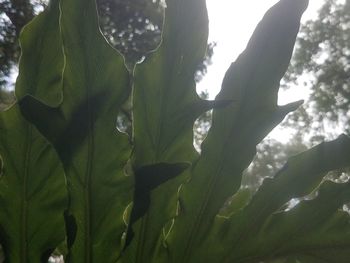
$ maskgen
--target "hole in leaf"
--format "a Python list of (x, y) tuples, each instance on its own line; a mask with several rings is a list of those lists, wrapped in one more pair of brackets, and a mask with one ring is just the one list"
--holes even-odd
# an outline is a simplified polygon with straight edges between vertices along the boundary
[(344, 204), (342, 208), (342, 210), (350, 215), (350, 203), (346, 204)]
[(66, 242), (62, 242), (51, 254), (48, 260), (48, 263), (64, 263), (64, 257), (67, 256), (68, 252), (68, 250)]
[(314, 190), (314, 191), (307, 195), (300, 198), (294, 198), (287, 202), (284, 206), (284, 211), (288, 211), (292, 209), (298, 205), (301, 201), (309, 201), (315, 199), (318, 195), (318, 190)]
[(212, 120), (212, 111), (208, 111), (201, 115), (195, 122), (193, 128), (194, 135), (193, 144), (196, 150), (200, 153), (201, 151), (201, 145), (204, 140), (206, 137), (211, 126)]
[(131, 136), (132, 130), (132, 122), (131, 111), (123, 110), (121, 111), (120, 111), (117, 117), (117, 121), (116, 125), (118, 130), (121, 132), (127, 133), (130, 137)]
[(327, 180), (334, 181), (332, 182), (339, 183), (345, 183), (349, 181), (350, 179), (350, 172), (348, 168), (346, 169), (341, 169), (329, 172), (325, 178)]
[(64, 259), (63, 255), (58, 255), (55, 253), (51, 255), (48, 261), (48, 263), (64, 263)]

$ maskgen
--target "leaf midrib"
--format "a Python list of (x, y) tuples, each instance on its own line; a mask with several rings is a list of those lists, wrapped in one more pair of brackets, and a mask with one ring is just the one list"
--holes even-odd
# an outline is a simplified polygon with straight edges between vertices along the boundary
[(87, 263), (92, 262), (92, 258), (93, 254), (92, 255), (91, 232), (91, 204), (91, 185), (93, 166), (94, 144), (93, 114), (90, 97), (90, 86), (87, 86), (86, 91), (87, 100), (88, 122), (89, 131), (88, 132), (88, 155), (86, 175), (86, 181), (87, 179), (86, 185), (84, 188), (86, 206), (86, 212), (85, 210), (86, 218), (86, 223), (85, 227), (86, 233), (85, 245), (86, 249), (86, 255)]
[[(225, 143), (221, 151), (221, 156), (224, 156), (225, 158), (221, 158), (216, 170), (216, 176), (212, 177), (208, 185), (209, 190), (208, 191), (208, 195), (205, 196), (205, 200), (202, 204), (198, 214), (197, 213), (196, 219), (191, 231), (190, 230), (190, 235), (184, 253), (183, 262), (187, 262), (191, 254), (193, 244), (195, 237), (194, 233), (200, 229), (201, 222), (204, 222), (201, 219), (204, 213), (207, 208), (209, 200), (210, 200), (218, 181), (222, 175), (223, 163), (226, 163), (226, 158), (225, 152), (227, 152), (227, 148), (230, 143)], [(254, 81), (257, 74), (257, 70), (255, 64), (249, 75), (252, 76), (247, 82), (245, 86), (248, 87), (252, 86), (250, 83)], [(241, 89), (242, 93), (240, 101), (244, 101), (247, 96), (247, 89)], [(229, 134), (234, 134), (235, 127), (237, 124), (235, 120), (231, 126)], [(241, 116), (241, 111), (245, 109), (240, 108), (235, 111), (236, 115), (234, 116)], [(263, 56), (263, 52), (259, 52), (259, 60)], [(238, 59), (245, 55), (247, 51), (244, 51)], [(261, 49), (262, 51), (266, 45), (266, 38), (265, 43)], [(240, 104), (243, 105), (243, 103)]]
[(32, 125), (27, 125), (26, 130), (26, 134), (27, 142), (24, 162), (23, 173), (23, 180), (21, 192), (22, 193), (21, 204), (21, 217), (20, 240), (20, 261), (24, 263), (27, 262), (28, 256), (27, 252), (28, 250), (27, 236), (28, 216), (27, 211), (28, 213), (28, 204), (27, 199), (28, 191), (28, 178), (29, 174), (30, 158), (32, 146)]

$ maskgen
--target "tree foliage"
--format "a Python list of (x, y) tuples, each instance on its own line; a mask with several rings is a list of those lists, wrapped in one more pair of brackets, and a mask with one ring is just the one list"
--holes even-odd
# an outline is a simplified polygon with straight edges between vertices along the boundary
[(311, 87), (310, 101), (305, 108), (298, 111), (289, 118), (290, 126), (302, 128), (305, 131), (309, 130), (314, 131), (332, 125), (345, 127), (349, 132), (350, 126), (350, 85), (350, 17), (350, 1), (327, 0), (319, 11), (317, 19), (308, 21), (302, 26), (300, 34), (298, 38), (294, 56), (286, 78), (287, 84), (291, 81), (302, 85), (303, 80), (297, 81), (301, 75), (307, 76), (306, 85)]
[[(126, 60), (131, 67), (138, 61), (148, 52), (156, 48), (159, 43), (162, 23), (163, 19), (163, 7), (159, 1), (155, 2), (149, 0), (125, 1), (97, 0), (101, 28), (104, 34), (113, 46), (117, 48), (126, 58)], [(0, 27), (1, 58), (0, 77), (3, 85), (6, 81), (6, 77), (10, 76), (11, 72), (18, 62), (20, 51), (18, 43), (18, 38), (22, 29), (37, 13), (41, 11), (47, 6), (48, 0), (37, 0), (33, 1), (27, 0), (1, 0), (0, 3), (1, 16)]]
[[(136, 62), (142, 60), (145, 55), (151, 51), (157, 48), (160, 42), (162, 25), (163, 24), (164, 2), (159, 0), (155, 1), (151, 0), (98, 0), (99, 22), (102, 32), (111, 44), (124, 55), (128, 66), (132, 68)], [(20, 52), (18, 40), (19, 35), (22, 29), (30, 20), (47, 6), (48, 0), (1, 0), (0, 3), (0, 63), (0, 84), (4, 86), (18, 62)], [(206, 58), (198, 67), (198, 79), (205, 73), (211, 57), (213, 53), (214, 43), (209, 43)]]
[(37, 0), (33, 1), (23, 0), (18, 1), (12, 0), (1, 0), (0, 3), (0, 62), (0, 86), (4, 85), (6, 82), (6, 77), (10, 77), (11, 71), (18, 61), (20, 53), (19, 48), (18, 38), (21, 31), (24, 26), (37, 14), (37, 10), (43, 6), (43, 1)]
[[(208, 17), (204, 0), (167, 0), (161, 45), (136, 66), (131, 77), (120, 53), (107, 43), (100, 31), (95, 0), (52, 0), (48, 8), (25, 27), (20, 36), (22, 51), (16, 88), (17, 103), (0, 115), (0, 146), (2, 175), (0, 179), (0, 202), (3, 208), (0, 212), (0, 241), (3, 246), (7, 262), (45, 262), (56, 247), (64, 248), (66, 262), (258, 262), (287, 258), (293, 262), (347, 262), (349, 258), (349, 215), (340, 209), (350, 201), (350, 183), (340, 184), (324, 180), (326, 172), (350, 166), (350, 138), (343, 134), (335, 140), (323, 143), (289, 159), (286, 165), (278, 171), (275, 177), (266, 179), (254, 195), (249, 195), (242, 186), (242, 174), (254, 158), (257, 144), (290, 112), (294, 111), (302, 102), (296, 102), (281, 106), (276, 105), (279, 83), (288, 67), (302, 15), (307, 6), (307, 0), (281, 0), (267, 12), (255, 31), (246, 49), (227, 71), (220, 92), (214, 101), (202, 100), (195, 91), (195, 77), (198, 66), (205, 56), (208, 32)], [(193, 125), (198, 116), (213, 108), (212, 125), (199, 153), (193, 147)], [(129, 97), (132, 92), (133, 133), (131, 138), (115, 128), (118, 112)], [(289, 211), (285, 209), (290, 199), (303, 197), (315, 191), (319, 193), (314, 199), (301, 202)], [(134, 81), (132, 91), (129, 82), (132, 76)]]
[(288, 157), (296, 155), (306, 150), (307, 150), (307, 146), (303, 143), (303, 138), (295, 136), (290, 142), (286, 143), (282, 143), (275, 139), (270, 138), (266, 139), (260, 143), (257, 147), (257, 153), (254, 159), (244, 174), (242, 184), (247, 187), (254, 189), (258, 189), (261, 184), (265, 178), (272, 177), (280, 170), (287, 161)]

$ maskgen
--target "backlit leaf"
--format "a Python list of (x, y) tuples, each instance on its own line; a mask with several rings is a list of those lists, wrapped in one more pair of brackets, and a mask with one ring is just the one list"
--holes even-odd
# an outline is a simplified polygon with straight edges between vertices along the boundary
[(65, 238), (64, 212), (67, 207), (68, 198), (63, 168), (56, 153), (53, 148), (37, 130), (22, 117), (18, 106), (14, 105), (9, 110), (0, 113), (0, 153), (3, 164), (1, 168), (0, 187), (0, 237), (5, 253), (6, 262), (22, 263), (27, 262), (46, 262), (51, 253)]
[[(116, 124), (118, 110), (129, 95), (129, 74), (124, 64), (123, 57), (107, 43), (99, 29), (95, 1), (91, 0), (77, 0), (73, 1), (63, 0), (59, 2), (61, 13), (59, 23), (61, 41), (52, 44), (60, 47), (54, 46), (42, 55), (49, 56), (53, 50), (63, 49), (65, 61), (64, 67), (60, 69), (55, 66), (45, 70), (63, 72), (59, 81), (63, 99), (58, 101), (58, 107), (51, 108), (46, 104), (47, 98), (39, 98), (42, 102), (31, 97), (24, 97), (21, 101), (21, 107), (26, 118), (33, 122), (55, 147), (63, 164), (67, 177), (70, 199), (68, 227), (71, 231), (67, 234), (70, 247), (67, 262), (114, 262), (118, 257), (122, 248), (121, 237), (126, 228), (123, 218), (124, 211), (131, 201), (132, 195), (131, 178), (126, 176), (123, 171), (130, 154), (130, 146), (127, 136), (117, 131)], [(32, 75), (30, 81), (35, 82), (42, 74)], [(26, 63), (22, 61), (22, 72), (26, 70)], [(43, 23), (49, 23), (52, 17), (48, 17)], [(31, 34), (41, 34), (33, 28)], [(45, 88), (50, 90), (50, 82)], [(35, 55), (40, 58), (41, 53)]]

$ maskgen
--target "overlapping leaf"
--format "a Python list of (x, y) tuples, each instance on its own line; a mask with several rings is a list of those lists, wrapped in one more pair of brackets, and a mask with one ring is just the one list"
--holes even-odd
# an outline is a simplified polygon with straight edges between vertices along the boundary
[(290, 211), (278, 213), (272, 216), (260, 232), (257, 240), (260, 244), (260, 256), (267, 258), (279, 258), (288, 256), (302, 262), (348, 262), (350, 255), (350, 218), (348, 213), (340, 210), (344, 204), (350, 202), (350, 184), (337, 184), (330, 182), (326, 182), (321, 186), (316, 199), (308, 201), (303, 201), (296, 207)]
[[(326, 171), (350, 165), (350, 139), (345, 136), (319, 146), (291, 159), (274, 179), (268, 179), (251, 200), (244, 189), (239, 191), (242, 171), (248, 166), (255, 154), (255, 145), (290, 112), (298, 107), (299, 102), (280, 107), (276, 105), (279, 83), (289, 63), (301, 16), (307, 5), (308, 0), (282, 0), (268, 12), (256, 30), (245, 51), (229, 69), (224, 79), (222, 90), (214, 103), (200, 100), (195, 91), (194, 76), (197, 66), (204, 56), (208, 31), (205, 0), (168, 0), (161, 46), (136, 68), (133, 98), (134, 133), (133, 138), (135, 148), (132, 160), (135, 182), (134, 192), (123, 170), (130, 154), (130, 147), (126, 136), (115, 130), (117, 110), (128, 97), (129, 77), (121, 56), (108, 45), (99, 31), (95, 4), (94, 0), (53, 0), (48, 9), (26, 27), (21, 37), (22, 55), (16, 93), (19, 98), (22, 112), (55, 147), (66, 174), (70, 199), (69, 214), (66, 218), (68, 251), (67, 262), (259, 262), (287, 257), (291, 260), (345, 262), (349, 257), (349, 216), (337, 210), (350, 199), (349, 184), (323, 183), (315, 200), (304, 201), (289, 211), (284, 211), (282, 206), (292, 198), (304, 196), (317, 187)], [(18, 107), (14, 106), (11, 110), (0, 115), (0, 149), (4, 162), (3, 176), (0, 180), (0, 204), (6, 208), (0, 212), (1, 237), (9, 260), (16, 262), (38, 262), (46, 259), (52, 250), (63, 238), (62, 216), (66, 201), (64, 180), (54, 152), (33, 126), (22, 120)], [(214, 111), (213, 125), (199, 157), (192, 144), (192, 126), (196, 117), (211, 107), (225, 104), (230, 106)], [(126, 236), (122, 238), (127, 211), (133, 193), (134, 200)], [(233, 205), (227, 208), (225, 217), (217, 216), (224, 203), (234, 193)], [(37, 174), (33, 173), (41, 163), (46, 165)], [(13, 207), (8, 203), (14, 201)]]
[(210, 109), (210, 103), (200, 99), (196, 92), (194, 77), (198, 65), (202, 62), (207, 44), (208, 30), (208, 19), (205, 1), (199, 0), (180, 1), (176, 0), (168, 0), (166, 4), (165, 21), (163, 28), (162, 41), (158, 49), (147, 57), (144, 62), (135, 68), (135, 86), (133, 95), (134, 115), (135, 167), (139, 167), (162, 162), (173, 163), (192, 160), (195, 153), (193, 145), (193, 122), (203, 111)]
[[(198, 65), (203, 59), (207, 45), (208, 25), (207, 11), (204, 0), (194, 0), (184, 1), (168, 0), (165, 14), (165, 21), (161, 44), (159, 48), (136, 67), (133, 98), (134, 134), (134, 140), (135, 150), (133, 158), (133, 164), (136, 171), (136, 186), (139, 182), (154, 181), (152, 191), (148, 190), (147, 197), (135, 191), (134, 208), (132, 213), (132, 231), (138, 234), (128, 250), (125, 261), (143, 262), (146, 257), (150, 262), (156, 255), (155, 251), (160, 248), (164, 249), (162, 241), (164, 237), (162, 227), (175, 215), (177, 202), (176, 196), (180, 183), (184, 181), (184, 177), (169, 181), (184, 170), (197, 155), (193, 146), (193, 123), (200, 114), (212, 107), (215, 103), (201, 100), (195, 90), (194, 76)], [(140, 202), (147, 206), (147, 210), (140, 211)], [(139, 218), (133, 217), (137, 213)]]
[(16, 82), (16, 96), (20, 99), (29, 94), (51, 106), (58, 106), (62, 100), (62, 76), (64, 64), (64, 56), (62, 48), (62, 41), (59, 28), (59, 0), (51, 0), (45, 11), (35, 18), (27, 25), (23, 29), (20, 36), (21, 56), (19, 67), (20, 73)]
[[(273, 215), (278, 211), (291, 199), (305, 196), (317, 187), (327, 172), (335, 169), (350, 166), (350, 138), (344, 135), (333, 141), (324, 143), (290, 159), (283, 169), (272, 179), (266, 179), (263, 184), (248, 205), (228, 219), (217, 218), (216, 232), (211, 236), (217, 236), (204, 245), (208, 246), (211, 243), (220, 244), (217, 251), (212, 250), (210, 256), (215, 257), (222, 256), (221, 262), (254, 262), (268, 259), (269, 257), (294, 255), (293, 246), (297, 246), (300, 254), (304, 251), (312, 252), (312, 249), (345, 249), (341, 246), (348, 238), (344, 239), (344, 235), (339, 236), (339, 239), (335, 239), (336, 233), (329, 229), (328, 235), (333, 235), (333, 247), (319, 228), (318, 222), (325, 223), (332, 219), (333, 214), (347, 202), (350, 197), (350, 189), (348, 184), (339, 185), (331, 183), (324, 183), (316, 200), (306, 201), (307, 205), (298, 206), (289, 212)], [(313, 234), (318, 235), (321, 239), (311, 247), (310, 239)], [(292, 236), (298, 236), (298, 242), (293, 244)], [(335, 232), (338, 227), (344, 227), (335, 222)], [(329, 196), (333, 198), (325, 202)], [(345, 226), (344, 231), (349, 228)]]
[[(37, 91), (32, 92), (29, 88), (35, 85), (45, 72), (61, 77), (47, 82), (45, 89), (50, 90), (52, 84), (59, 85), (63, 96), (63, 100), (56, 99), (53, 103), (48, 103), (50, 92), (46, 92), (38, 98), (47, 104), (42, 103), (31, 97), (26, 97), (21, 100), (21, 107), (26, 117), (37, 126), (40, 131), (53, 143), (63, 164), (67, 178), (70, 197), (69, 216), (67, 222), (69, 231), (68, 236), (69, 253), (67, 262), (115, 262), (122, 248), (121, 237), (125, 227), (122, 216), (126, 207), (131, 200), (132, 192), (128, 178), (124, 175), (124, 167), (130, 155), (130, 148), (127, 136), (116, 131), (117, 110), (129, 95), (129, 74), (124, 65), (123, 58), (108, 45), (99, 30), (95, 1), (77, 0), (73, 1), (63, 0), (59, 3), (61, 12), (59, 26), (55, 31), (60, 33), (61, 41), (53, 42), (51, 49), (41, 51), (35, 49), (33, 57), (45, 56), (50, 58), (52, 52), (63, 48), (64, 56), (64, 68), (59, 68), (56, 64), (47, 68), (42, 72), (43, 68), (38, 67), (39, 74), (33, 75), (28, 78), (30, 85), (20, 82), (26, 87), (21, 87), (21, 94), (30, 93), (36, 97)], [(37, 26), (31, 30), (32, 37), (42, 34), (37, 30), (45, 25)], [(30, 71), (28, 63), (22, 62), (22, 72)], [(41, 23), (50, 23), (51, 16)], [(55, 108), (51, 108), (47, 105), (60, 105)]]
[(176, 220), (173, 231), (168, 240), (173, 262), (193, 262), (192, 256), (201, 253), (195, 249), (206, 237), (215, 217), (228, 197), (235, 193), (240, 187), (242, 171), (248, 166), (255, 154), (255, 146), (272, 129), (281, 121), (288, 112), (296, 109), (300, 102), (294, 103), (281, 107), (277, 106), (277, 95), (280, 81), (289, 63), (300, 22), (300, 18), (307, 5), (307, 1), (303, 0), (294, 1), (282, 0), (269, 10), (255, 31), (245, 51), (229, 69), (226, 74), (221, 91), (216, 100), (233, 100), (230, 106), (222, 109), (214, 110), (212, 127), (202, 148), (202, 154), (198, 162), (193, 166), (191, 181), (182, 188), (180, 204), (182, 205), (180, 214)]
[(22, 117), (18, 106), (14, 105), (9, 110), (0, 113), (0, 152), (2, 159), (0, 186), (0, 239), (5, 251), (6, 262), (22, 263), (27, 262), (46, 262), (51, 253), (65, 238), (64, 212), (67, 206), (68, 198), (63, 168), (56, 153), (53, 148), (37, 130)]

